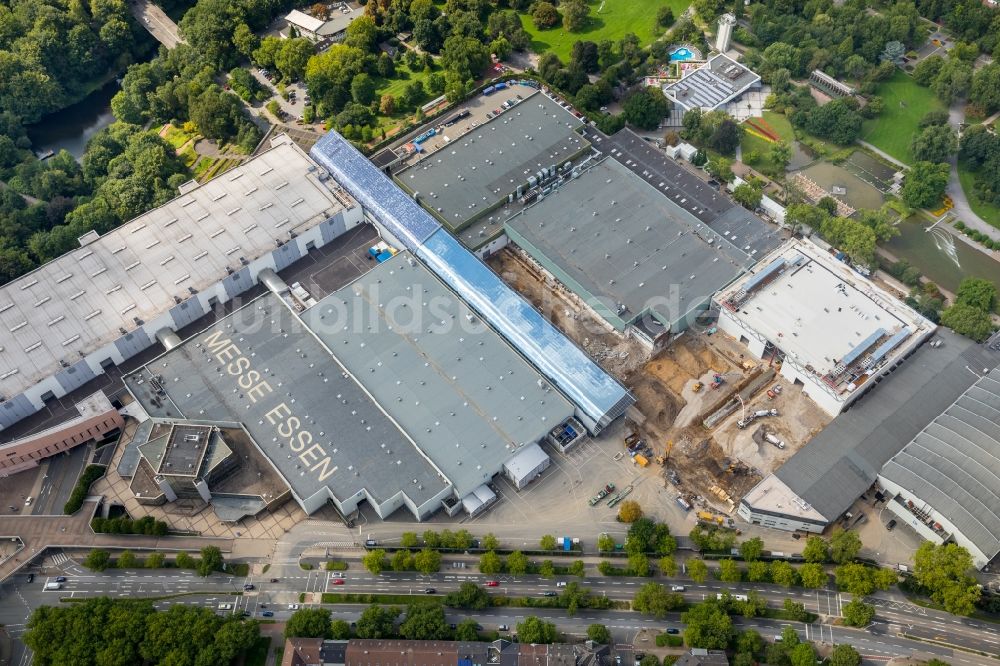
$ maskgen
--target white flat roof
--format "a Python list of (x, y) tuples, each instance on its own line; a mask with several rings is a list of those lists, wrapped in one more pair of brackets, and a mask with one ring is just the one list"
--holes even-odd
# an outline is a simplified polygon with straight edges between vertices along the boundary
[(314, 17), (298, 10), (293, 9), (285, 17), (286, 21), (313, 33), (317, 33), (324, 25), (325, 21)]
[[(792, 240), (763, 258), (753, 273), (742, 277), (715, 298), (721, 303), (742, 290), (745, 285), (779, 258), (786, 259), (788, 267), (776, 278), (750, 293), (733, 314), (747, 327), (757, 332), (785, 352), (787, 358), (821, 376), (829, 374), (847, 354), (881, 330), (888, 336), (908, 327), (912, 335), (893, 349), (894, 354), (917, 339), (912, 334), (933, 329), (933, 324), (842, 262), (809, 241)], [(797, 260), (801, 263), (796, 266), (790, 265)]]
[(826, 518), (788, 487), (783, 481), (771, 473), (747, 493), (742, 499), (753, 511), (766, 512), (806, 520), (827, 522)]
[[(276, 248), (276, 239), (288, 240), (290, 230), (300, 232), (321, 223), (345, 207), (315, 175), (315, 164), (292, 142), (285, 142), (200, 186), (17, 279), (0, 288), (0, 395), (9, 398), (62, 370), (61, 361), (70, 365), (121, 336), (119, 328), (136, 329), (135, 317), (148, 322), (192, 295), (191, 288), (200, 291), (226, 278), (228, 269), (240, 270), (242, 257), (249, 262)], [(343, 201), (354, 204), (343, 192)]]

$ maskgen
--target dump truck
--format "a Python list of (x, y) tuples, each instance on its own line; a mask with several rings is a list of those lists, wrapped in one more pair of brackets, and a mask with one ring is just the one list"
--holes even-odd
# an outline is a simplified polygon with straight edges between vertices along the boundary
[(699, 521), (721, 525), (724, 523), (724, 519), (722, 516), (718, 516), (710, 512), (706, 511), (699, 510), (697, 513), (697, 517)]
[(699, 381), (695, 381), (692, 386), (692, 391), (695, 393), (699, 393), (703, 388), (703, 383)]
[(642, 467), (646, 467), (649, 463), (647, 458), (641, 454), (635, 454), (633, 457), (635, 463)]

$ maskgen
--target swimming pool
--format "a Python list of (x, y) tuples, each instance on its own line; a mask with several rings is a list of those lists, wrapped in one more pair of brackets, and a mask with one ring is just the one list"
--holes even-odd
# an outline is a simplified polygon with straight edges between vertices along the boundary
[(684, 61), (692, 59), (694, 57), (694, 53), (686, 47), (682, 47), (671, 52), (670, 57), (670, 61)]

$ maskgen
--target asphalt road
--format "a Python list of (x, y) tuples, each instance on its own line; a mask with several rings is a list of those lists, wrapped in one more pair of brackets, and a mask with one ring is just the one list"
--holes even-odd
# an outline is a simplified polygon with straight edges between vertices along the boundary
[(158, 41), (169, 49), (184, 41), (180, 35), (176, 24), (155, 4), (146, 0), (130, 0), (129, 5), (131, 12), (138, 22)]
[(88, 444), (78, 446), (66, 452), (50, 457), (46, 459), (47, 468), (38, 497), (34, 500), (30, 510), (33, 515), (49, 515), (62, 514), (64, 505), (72, 492), (79, 476), (91, 455), (92, 445)]
[[(243, 578), (218, 574), (203, 579), (186, 570), (109, 570), (100, 574), (86, 571), (70, 560), (59, 563), (68, 579), (59, 593), (42, 590), (49, 577), (38, 575), (30, 585), (22, 573), (0, 588), (0, 620), (15, 637), (23, 633), (23, 624), (33, 608), (66, 597), (109, 596), (113, 598), (151, 597), (182, 593), (186, 595), (155, 603), (161, 609), (177, 603), (199, 605), (227, 613), (243, 613), (258, 618), (265, 609), (274, 613), (273, 620), (281, 622), (291, 615), (301, 593), (356, 592), (411, 594), (417, 599), (425, 597), (424, 590), (432, 587), (439, 595), (455, 589), (468, 580), (482, 585), (488, 580), (497, 580), (496, 593), (531, 597), (549, 591), (560, 592), (559, 581), (579, 581), (593, 592), (617, 599), (631, 599), (643, 581), (628, 577), (558, 578), (552, 581), (535, 576), (486, 576), (469, 569), (450, 568), (431, 576), (391, 572), (375, 576), (361, 569), (355, 560), (340, 586), (332, 575), (324, 571), (304, 571), (296, 564), (276, 564), (263, 576)], [(1000, 652), (1000, 633), (995, 625), (925, 609), (885, 595), (868, 599), (877, 606), (877, 621), (864, 630), (841, 627), (831, 624), (849, 598), (834, 591), (791, 589), (770, 585), (731, 585), (709, 580), (702, 584), (673, 578), (668, 583), (685, 585), (684, 597), (694, 603), (726, 589), (735, 593), (755, 590), (777, 608), (789, 597), (822, 616), (819, 622), (809, 625), (761, 619), (734, 619), (739, 626), (755, 628), (768, 638), (780, 633), (783, 626), (792, 625), (806, 639), (830, 643), (851, 643), (869, 659), (879, 660), (921, 652), (937, 655), (951, 663), (977, 664), (991, 661), (985, 657), (914, 639), (910, 637), (956, 645), (993, 654)], [(564, 633), (583, 634), (588, 624), (598, 621), (610, 626), (617, 641), (631, 642), (641, 628), (682, 627), (678, 614), (659, 621), (626, 611), (581, 612), (571, 619), (560, 609), (496, 609), (479, 612), (449, 614), (454, 622), (470, 616), (489, 629), (501, 624), (513, 626), (531, 613), (554, 621)], [(334, 617), (356, 620), (364, 605), (330, 604)], [(253, 583), (255, 590), (243, 592), (243, 584)], [(220, 603), (232, 606), (220, 610)]]

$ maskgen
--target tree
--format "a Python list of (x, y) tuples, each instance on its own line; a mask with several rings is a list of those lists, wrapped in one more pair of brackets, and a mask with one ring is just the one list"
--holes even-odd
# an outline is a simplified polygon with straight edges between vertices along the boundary
[(181, 552), (176, 557), (176, 567), (184, 569), (195, 568), (197, 561), (189, 553)]
[(528, 558), (520, 551), (513, 551), (508, 555), (506, 564), (509, 573), (513, 575), (522, 575), (528, 572)]
[(976, 70), (972, 78), (969, 100), (980, 108), (985, 116), (1000, 108), (1000, 64), (994, 62)]
[(669, 27), (674, 24), (675, 18), (672, 10), (669, 6), (664, 5), (657, 10), (656, 17), (656, 25), (663, 28)]
[(911, 151), (916, 159), (931, 162), (945, 162), (951, 154), (957, 151), (958, 147), (957, 135), (953, 129), (946, 125), (929, 125), (913, 136), (910, 146)]
[(368, 571), (375, 575), (379, 575), (386, 567), (386, 555), (384, 550), (379, 549), (370, 551), (363, 556), (363, 564)]
[(453, 640), (460, 641), (466, 641), (471, 642), (479, 640), (479, 635), (478, 624), (473, 618), (468, 618), (457, 624), (455, 628)]
[(449, 637), (450, 629), (446, 620), (443, 606), (435, 602), (419, 602), (408, 605), (406, 618), (399, 627), (400, 636), (409, 640), (441, 640)]
[(223, 558), (220, 549), (216, 546), (207, 546), (202, 548), (200, 552), (201, 558), (198, 563), (196, 570), (199, 576), (206, 577), (216, 571), (221, 571), (223, 568)]
[(957, 614), (967, 615), (971, 613), (982, 592), (969, 572), (972, 568), (972, 557), (966, 549), (954, 543), (936, 545), (930, 542), (923, 542), (915, 554), (914, 577), (921, 586), (928, 590), (932, 599), (938, 603), (943, 605), (946, 611)]
[(419, 542), (417, 534), (411, 531), (406, 531), (401, 534), (400, 546), (404, 548), (413, 548), (417, 546)]
[(499, 541), (497, 537), (492, 533), (487, 533), (483, 538), (481, 543), (481, 547), (486, 550), (496, 550), (499, 546)]
[(125, 569), (134, 568), (138, 565), (138, 561), (134, 553), (129, 550), (124, 550), (119, 556), (116, 562), (116, 567), (120, 569)]
[(555, 6), (551, 3), (545, 0), (541, 0), (534, 4), (531, 14), (532, 20), (537, 29), (543, 30), (554, 27), (560, 21), (560, 16)]
[(413, 568), (413, 557), (411, 552), (405, 549), (401, 549), (394, 552), (390, 560), (390, 566), (392, 570), (397, 572), (408, 571)]
[(633, 609), (641, 613), (655, 616), (658, 619), (662, 619), (669, 612), (683, 605), (683, 597), (676, 593), (671, 593), (663, 586), (657, 583), (646, 583), (635, 594), (632, 605)]
[(373, 18), (369, 16), (360, 16), (349, 23), (346, 30), (346, 35), (343, 43), (350, 47), (356, 48), (366, 53), (371, 53), (375, 51), (378, 29)]
[(831, 536), (829, 544), (830, 556), (833, 561), (838, 564), (842, 564), (850, 562), (854, 560), (860, 551), (862, 544), (857, 532), (846, 530), (836, 530)]
[(875, 590), (876, 586), (872, 569), (864, 565), (856, 563), (849, 563), (836, 567), (835, 572), (836, 584), (841, 589), (858, 596), (867, 596)]
[(92, 549), (82, 563), (84, 567), (92, 571), (100, 572), (105, 570), (111, 566), (111, 557), (108, 551), (97, 549)]
[(677, 564), (673, 556), (663, 556), (658, 562), (658, 567), (662, 575), (667, 576), (675, 576), (677, 572)]
[(321, 608), (304, 608), (295, 611), (288, 619), (285, 626), (284, 635), (285, 639), (295, 637), (322, 638), (327, 637), (331, 627), (330, 620), (330, 610)]
[(463, 582), (458, 591), (449, 593), (445, 596), (445, 605), (451, 607), (467, 609), (480, 610), (487, 607), (490, 602), (489, 596), (484, 589), (472, 582)]
[(731, 182), (735, 176), (732, 170), (732, 161), (722, 156), (718, 156), (710, 159), (706, 164), (706, 169), (711, 176), (722, 182)]
[(148, 555), (145, 560), (145, 567), (149, 569), (154, 569), (163, 568), (165, 557), (162, 553), (154, 552)]
[(485, 45), (477, 39), (470, 37), (462, 37), (455, 34), (446, 39), (441, 51), (441, 64), (447, 70), (457, 73), (464, 80), (475, 78), (486, 66), (489, 60), (489, 54)]
[(720, 560), (717, 572), (717, 576), (720, 581), (734, 583), (742, 581), (742, 573), (737, 563), (729, 557), (725, 559)]
[(425, 547), (416, 554), (413, 559), (413, 564), (419, 572), (426, 575), (440, 571), (441, 561), (441, 554), (437, 551)]
[(376, 87), (373, 79), (367, 73), (360, 73), (352, 79), (351, 86), (351, 96), (354, 102), (363, 105), (368, 105), (375, 99)]
[(864, 603), (860, 598), (856, 598), (843, 606), (844, 623), (849, 626), (860, 627), (865, 627), (871, 622), (875, 614), (875, 610), (874, 606)]
[(915, 208), (926, 208), (936, 206), (941, 200), (948, 182), (949, 174), (949, 166), (945, 164), (935, 164), (924, 161), (918, 161), (911, 166), (906, 175), (901, 192), (904, 202), (908, 205)]
[(792, 150), (790, 144), (785, 141), (780, 141), (772, 144), (769, 150), (769, 159), (778, 167), (780, 171), (784, 171), (791, 160), (792, 156)]
[(350, 626), (345, 620), (337, 619), (332, 622), (330, 629), (330, 637), (334, 640), (346, 640), (350, 639), (352, 634)]
[(807, 588), (818, 589), (826, 587), (828, 582), (828, 576), (822, 564), (816, 563), (808, 563), (803, 565), (799, 569), (799, 573), (802, 585)]
[(788, 562), (780, 560), (771, 561), (770, 570), (771, 568), (771, 578), (774, 583), (787, 587), (793, 586), (797, 581), (797, 574), (793, 566)]
[(742, 134), (742, 128), (731, 118), (727, 116), (719, 122), (715, 129), (708, 138), (706, 142), (708, 147), (721, 153), (727, 155), (731, 155), (735, 153), (737, 147), (739, 146)]
[(767, 582), (770, 578), (770, 569), (767, 562), (759, 561), (754, 561), (749, 564), (747, 568), (747, 580), (751, 582)]
[(726, 649), (735, 634), (731, 619), (718, 603), (710, 600), (696, 605), (682, 615), (682, 621), (687, 625), (684, 632), (685, 644), (690, 647), (712, 649)]
[(829, 556), (828, 548), (826, 542), (822, 537), (813, 535), (808, 537), (803, 552), (803, 556), (806, 562), (815, 563), (822, 563), (826, 562)]
[(395, 608), (385, 608), (374, 603), (362, 613), (356, 624), (356, 636), (362, 638), (377, 639), (391, 637), (393, 633), (393, 625), (396, 618), (399, 614), (399, 610)]
[(479, 568), (480, 572), (488, 575), (500, 573), (503, 569), (503, 564), (501, 558), (493, 551), (489, 551), (480, 556)]
[(621, 503), (618, 514), (618, 518), (621, 522), (628, 523), (632, 523), (638, 520), (642, 517), (643, 513), (642, 509), (638, 502), (631, 500), (626, 500)]
[(628, 570), (632, 575), (639, 576), (650, 576), (651, 570), (648, 558), (644, 553), (638, 552), (629, 554), (628, 559)]
[(734, 200), (745, 208), (750, 210), (754, 210), (759, 207), (763, 196), (762, 190), (758, 185), (751, 183), (742, 183), (734, 189), (732, 195)]
[(688, 574), (693, 581), (700, 583), (704, 582), (708, 574), (708, 569), (707, 565), (703, 560), (697, 559), (687, 560), (686, 566)]
[(541, 562), (538, 568), (538, 574), (544, 578), (553, 578), (555, 575), (555, 569), (554, 564), (552, 560), (546, 559)]
[(623, 114), (627, 122), (640, 129), (649, 130), (654, 130), (658, 128), (661, 121), (670, 110), (670, 103), (659, 88), (651, 87), (644, 87), (628, 96), (623, 105)]
[(586, 20), (589, 13), (589, 8), (584, 0), (563, 0), (560, 4), (564, 29), (570, 32), (576, 32), (582, 30), (586, 24)]
[(796, 602), (791, 599), (786, 598), (783, 603), (783, 608), (788, 618), (794, 621), (804, 622), (808, 618), (808, 614), (805, 609), (804, 604)]
[(793, 114), (792, 119), (794, 123), (804, 127), (808, 132), (842, 145), (848, 145), (854, 142), (860, 135), (861, 131), (862, 119), (856, 108), (857, 102), (852, 99), (842, 98), (832, 101), (822, 106), (818, 106), (809, 110), (799, 110)]
[(800, 642), (789, 650), (788, 655), (791, 666), (815, 666), (816, 658), (815, 649), (811, 642)]
[(587, 633), (588, 640), (601, 644), (610, 644), (611, 638), (611, 634), (608, 628), (602, 624), (592, 624), (588, 626)]
[(829, 657), (829, 662), (830, 666), (859, 666), (861, 662), (861, 657), (855, 648), (848, 644), (839, 644), (834, 647)]
[(956, 293), (956, 303), (967, 305), (986, 312), (994, 310), (997, 304), (997, 287), (991, 282), (981, 278), (967, 277), (962, 280)]
[(989, 314), (971, 306), (956, 303), (944, 310), (941, 314), (941, 323), (958, 333), (979, 342), (985, 341), (992, 333), (994, 329), (991, 318)]
[(549, 644), (555, 642), (558, 636), (554, 623), (546, 622), (535, 616), (527, 616), (524, 620), (516, 625), (519, 642), (533, 644)]
[(615, 539), (606, 533), (602, 533), (598, 539), (597, 545), (600, 552), (610, 552), (615, 550)]
[(547, 534), (541, 537), (540, 542), (540, 548), (543, 550), (550, 551), (555, 550), (557, 546), (557, 542), (555, 537), (551, 535)]

